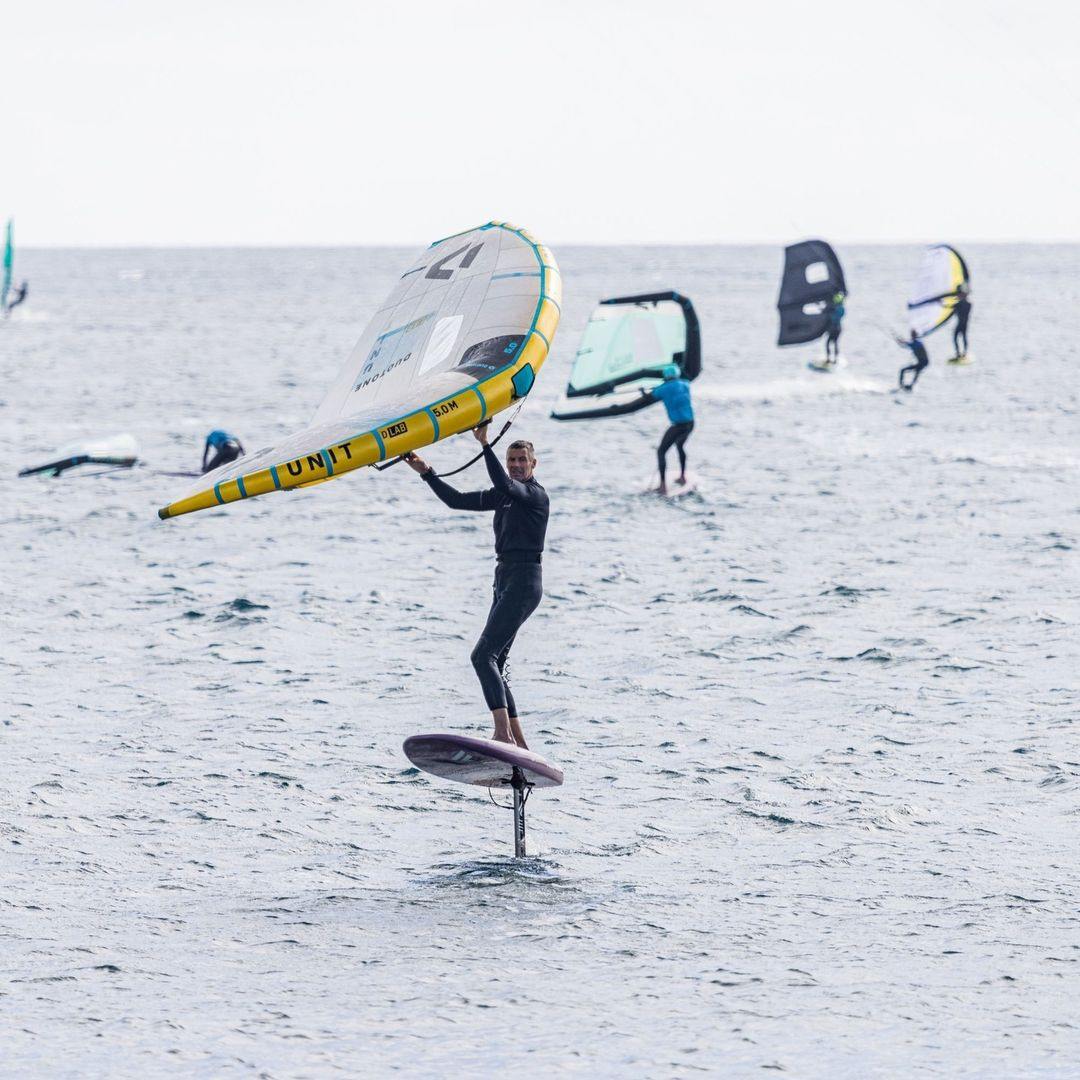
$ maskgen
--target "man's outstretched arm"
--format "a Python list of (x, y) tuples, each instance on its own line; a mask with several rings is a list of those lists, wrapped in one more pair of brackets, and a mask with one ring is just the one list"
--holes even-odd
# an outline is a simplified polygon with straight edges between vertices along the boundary
[(404, 454), (404, 460), (430, 487), (441, 501), (450, 508), (473, 511), (487, 511), (495, 508), (490, 499), (488, 491), (461, 492), (438, 477), (430, 466), (414, 453)]

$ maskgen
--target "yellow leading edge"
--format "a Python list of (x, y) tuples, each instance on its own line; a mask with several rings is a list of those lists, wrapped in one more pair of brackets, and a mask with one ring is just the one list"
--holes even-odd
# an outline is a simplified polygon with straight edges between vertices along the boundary
[[(254, 456), (265, 461), (269, 454), (273, 463), (243, 473), (244, 458), (222, 468), (240, 474), (212, 483), (215, 474), (208, 475), (205, 487), (158, 510), (158, 517), (167, 519), (280, 490), (288, 490), (315, 484), (398, 456), (468, 430), (527, 395), (547, 355), (561, 315), (561, 278), (553, 254), (525, 231), (503, 222), (492, 222), (479, 228), (435, 243), (428, 251), (461, 237), (473, 236), (491, 229), (505, 230), (524, 241), (534, 254), (537, 270), (489, 274), (489, 281), (511, 278), (539, 278), (539, 289), (531, 321), (512, 359), (496, 371), (402, 415), (390, 415), (371, 426), (370, 422), (353, 433), (321, 445), (315, 440), (308, 451), (296, 452), (297, 438), (286, 440), (279, 460), (272, 449)], [(450, 277), (450, 272), (437, 269), (453, 256), (432, 262), (426, 277)], [(414, 322), (376, 338), (375, 356), (383, 339), (413, 328)], [(429, 268), (425, 265), (408, 272), (404, 277)], [(341, 423), (348, 427), (348, 417), (341, 417)]]

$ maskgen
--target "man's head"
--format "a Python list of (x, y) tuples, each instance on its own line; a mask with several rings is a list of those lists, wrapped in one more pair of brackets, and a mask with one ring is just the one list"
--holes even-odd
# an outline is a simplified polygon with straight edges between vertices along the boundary
[(669, 381), (678, 378), (680, 374), (680, 370), (678, 366), (674, 364), (668, 364), (662, 368), (662, 374), (665, 381)]
[(506, 456), (507, 471), (511, 479), (524, 482), (532, 478), (537, 461), (532, 443), (526, 440), (517, 440), (509, 445)]
[(910, 337), (911, 341), (917, 341), (919, 338), (918, 332), (913, 328), (910, 333)]

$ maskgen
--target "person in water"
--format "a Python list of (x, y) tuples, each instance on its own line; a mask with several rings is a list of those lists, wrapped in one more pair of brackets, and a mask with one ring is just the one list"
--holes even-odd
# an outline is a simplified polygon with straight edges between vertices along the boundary
[(970, 291), (967, 285), (961, 285), (958, 289), (958, 298), (952, 312), (956, 320), (953, 335), (955, 357), (960, 358), (966, 355), (968, 350), (968, 341), (967, 330), (972, 308), (970, 300)]
[(689, 381), (681, 377), (681, 371), (677, 365), (669, 364), (663, 370), (664, 382), (650, 390), (641, 390), (642, 395), (652, 400), (661, 401), (666, 409), (670, 425), (663, 437), (657, 451), (659, 478), (658, 493), (667, 495), (666, 472), (666, 456), (671, 447), (676, 446), (680, 464), (680, 473), (677, 481), (678, 485), (685, 485), (687, 460), (684, 444), (694, 429), (694, 415)]
[(842, 329), (842, 322), (846, 310), (844, 306), (845, 293), (838, 292), (828, 301), (827, 309), (828, 320), (826, 342), (826, 362), (836, 363), (839, 358), (838, 342)]
[[(913, 389), (921, 373), (929, 365), (929, 359), (927, 351), (914, 328), (908, 341), (898, 337), (894, 338), (899, 345), (910, 350), (915, 360), (913, 364), (903, 367), (899, 373), (899, 388), (909, 391)], [(910, 382), (904, 377), (911, 372)]]
[[(207, 437), (202, 462), (202, 473), (205, 474), (223, 465), (234, 461), (245, 453), (244, 449), (236, 437), (221, 429), (214, 429)], [(213, 457), (210, 456), (213, 451)]]
[(28, 293), (28, 282), (24, 280), (14, 293), (14, 298), (7, 302), (7, 311), (9, 312), (25, 301)]
[(506, 668), (509, 653), (518, 631), (540, 603), (542, 596), (542, 556), (549, 514), (549, 496), (533, 475), (537, 461), (532, 443), (524, 440), (513, 441), (507, 452), (505, 470), (488, 442), (487, 425), (476, 428), (473, 433), (482, 446), (484, 461), (493, 486), (480, 491), (460, 492), (440, 478), (415, 452), (404, 455), (405, 462), (418, 473), (443, 503), (454, 509), (494, 513), (493, 521), (496, 559), (492, 602), (484, 628), (472, 652), (471, 659), (493, 720), (494, 739), (528, 749), (521, 725), (519, 711), (509, 685)]

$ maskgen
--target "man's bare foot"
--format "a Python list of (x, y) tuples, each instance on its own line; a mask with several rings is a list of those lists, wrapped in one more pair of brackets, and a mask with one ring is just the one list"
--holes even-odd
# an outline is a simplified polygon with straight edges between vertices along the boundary
[(514, 745), (515, 741), (507, 708), (492, 709), (492, 718), (494, 729), (493, 740)]
[(657, 488), (655, 492), (665, 497), (668, 493), (668, 489), (666, 483), (661, 483)]
[(678, 477), (677, 482), (680, 486), (686, 486), (687, 480), (685, 474)]
[(509, 719), (510, 728), (517, 746), (525, 750), (529, 749), (518, 717), (512, 715)]

